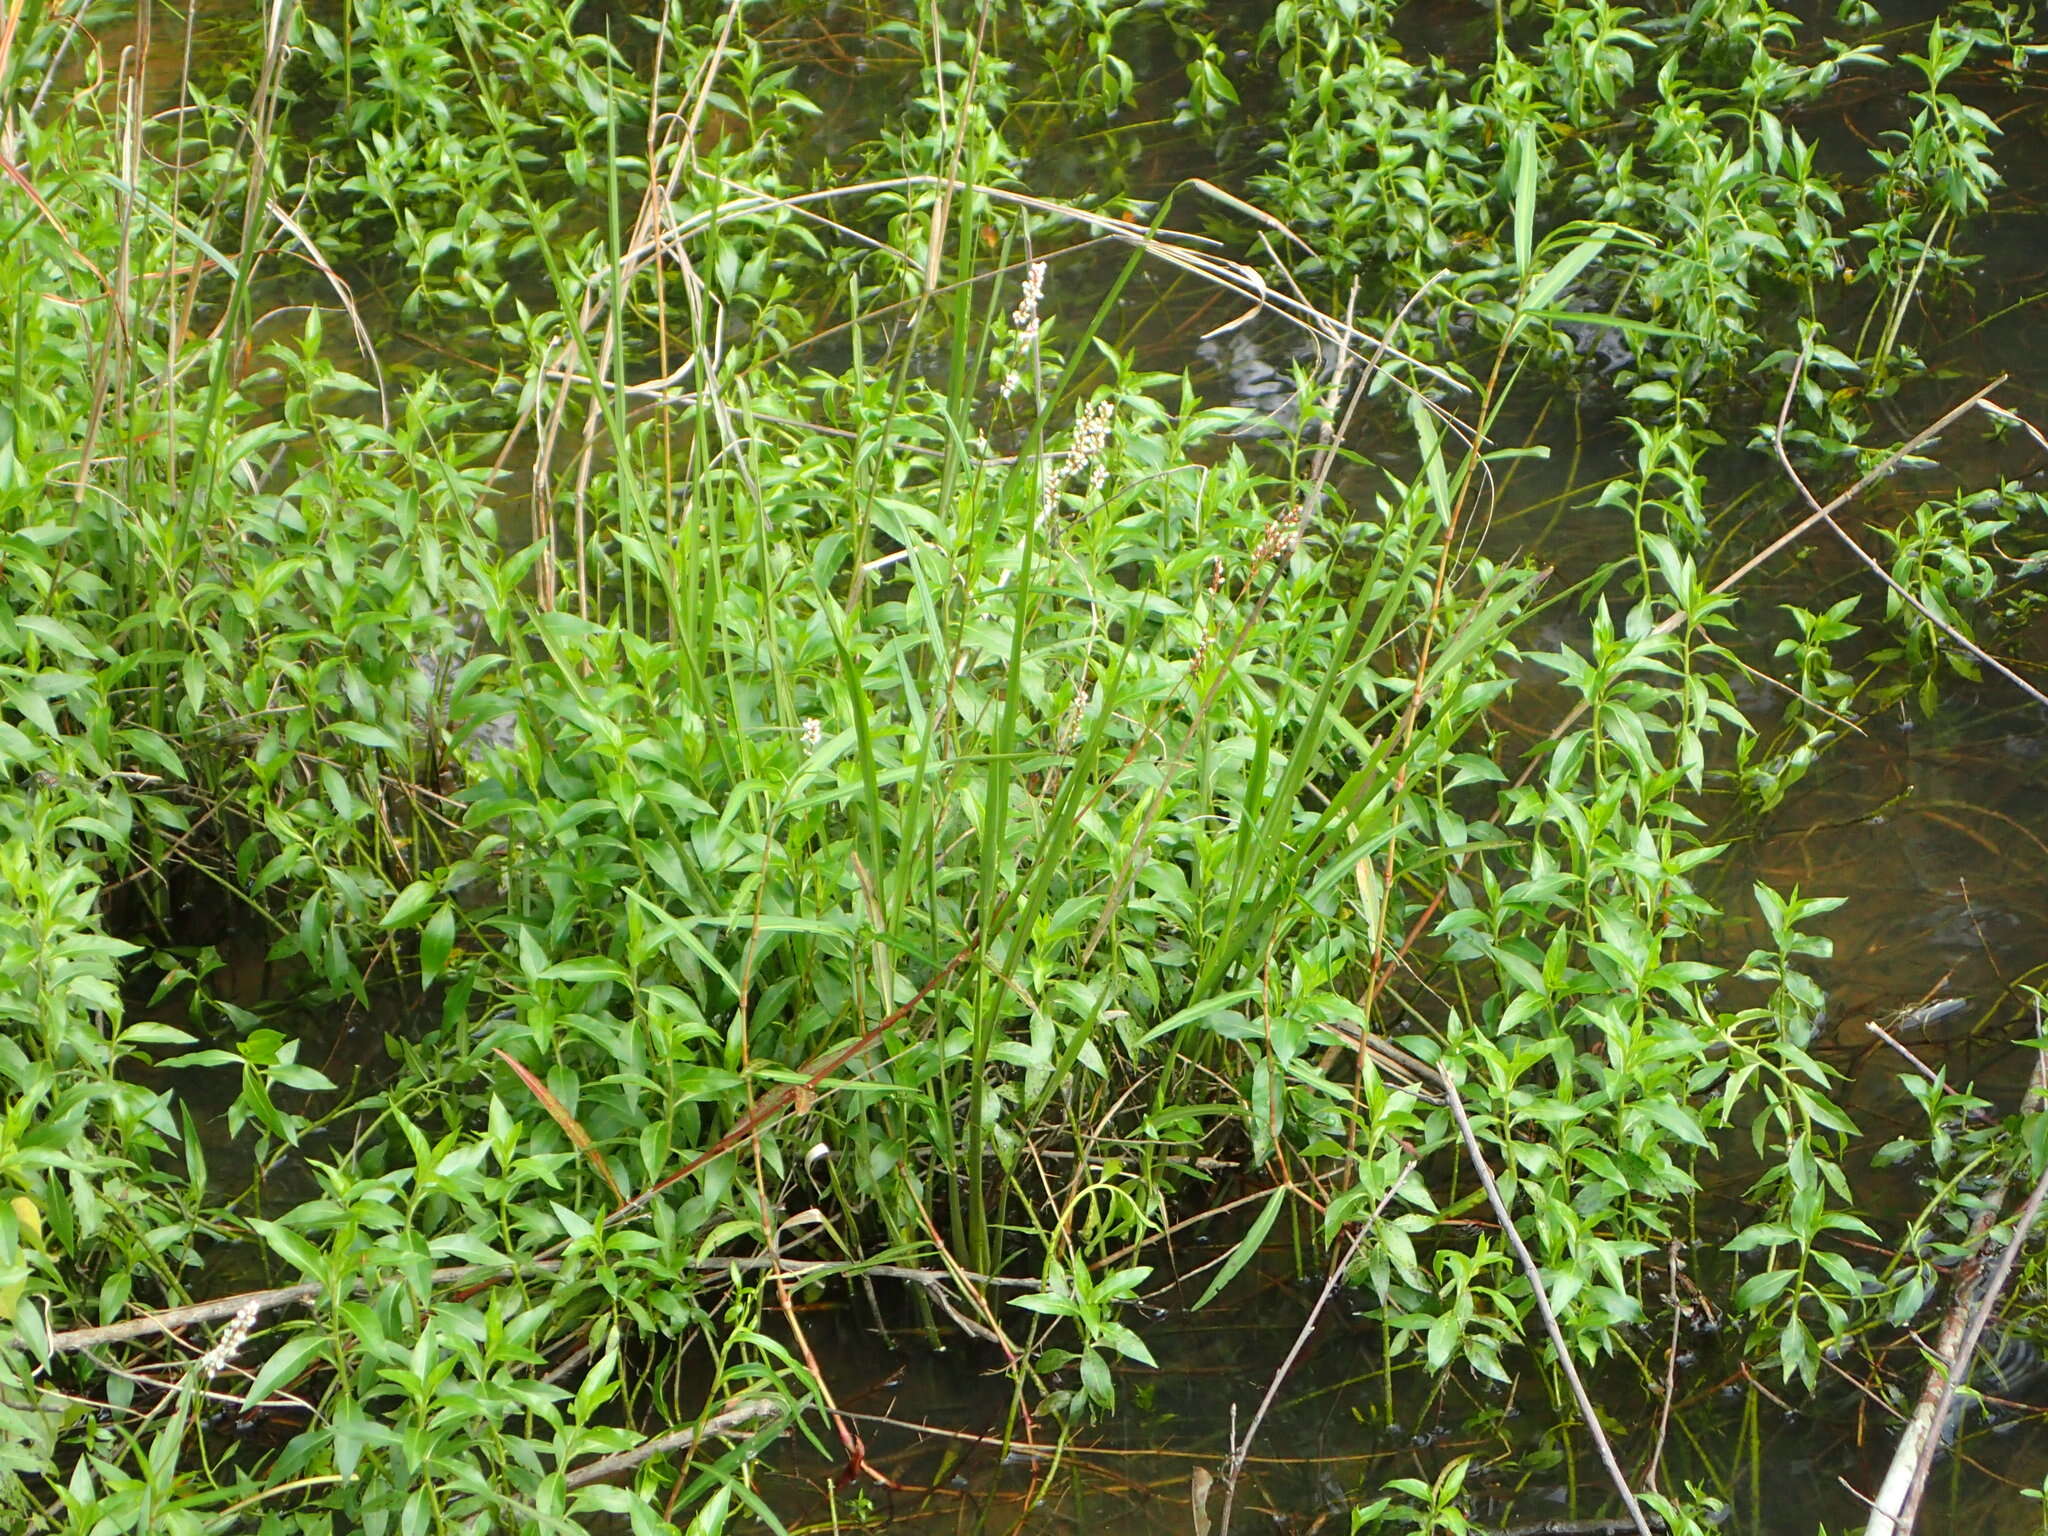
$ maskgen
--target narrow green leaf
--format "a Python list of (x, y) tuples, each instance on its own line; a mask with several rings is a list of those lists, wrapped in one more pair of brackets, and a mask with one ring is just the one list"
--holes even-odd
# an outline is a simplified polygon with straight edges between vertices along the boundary
[(1534, 124), (1526, 121), (1516, 128), (1511, 148), (1516, 174), (1513, 214), (1513, 237), (1516, 266), (1525, 286), (1531, 281), (1539, 161)]
[(444, 900), (423, 928), (420, 943), (422, 983), (430, 986), (439, 980), (445, 970), (453, 948), (455, 933), (455, 914), (453, 904)]
[(1226, 1258), (1194, 1306), (1196, 1311), (1206, 1307), (1244, 1268), (1257, 1253), (1271, 1230), (1284, 1203), (1287, 1192), (1285, 1188), (1275, 1188), (1247, 1232)]
[(289, 1340), (269, 1357), (259, 1369), (243, 1399), (245, 1407), (261, 1403), (280, 1387), (298, 1378), (308, 1361), (319, 1354), (328, 1341), (327, 1335), (307, 1331)]
[(389, 930), (410, 925), (429, 904), (436, 893), (435, 884), (425, 880), (415, 880), (398, 893), (379, 922), (381, 928)]

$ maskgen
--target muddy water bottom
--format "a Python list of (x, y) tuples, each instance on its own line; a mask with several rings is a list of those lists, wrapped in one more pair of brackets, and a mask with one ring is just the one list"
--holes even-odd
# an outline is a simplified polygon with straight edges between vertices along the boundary
[[(1218, 1480), (1206, 1497), (1207, 1530), (1220, 1518), (1232, 1436), (1246, 1431), (1274, 1373), (1307, 1322), (1319, 1284), (1289, 1279), (1277, 1264), (1207, 1311), (1153, 1322), (1145, 1331), (1161, 1369), (1118, 1373), (1119, 1412), (1058, 1442), (1055, 1426), (1040, 1422), (1035, 1446), (1027, 1443), (998, 1368), (973, 1350), (884, 1340), (850, 1308), (807, 1319), (805, 1328), (887, 1487), (843, 1480), (843, 1459), (787, 1440), (760, 1471), (757, 1490), (789, 1531), (889, 1526), (933, 1531), (1162, 1536), (1201, 1531), (1194, 1508), (1205, 1475)], [(1234, 1533), (1351, 1533), (1352, 1511), (1379, 1498), (1394, 1479), (1435, 1480), (1454, 1460), (1470, 1459), (1461, 1511), (1475, 1526), (1501, 1530), (1619, 1514), (1588, 1440), (1563, 1424), (1533, 1372), (1505, 1385), (1388, 1364), (1379, 1327), (1351, 1314), (1341, 1293), (1316, 1327), (1253, 1442), (1237, 1493)], [(1809, 1401), (1746, 1385), (1735, 1344), (1695, 1319), (1679, 1333), (1669, 1422), (1631, 1367), (1588, 1381), (1635, 1487), (1656, 1457), (1658, 1488), (1722, 1500), (1726, 1530), (1790, 1536), (1861, 1528), (1867, 1512), (1854, 1490), (1876, 1488), (1891, 1453), (1892, 1433), (1878, 1412), (1848, 1384), (1829, 1382)], [(2048, 1426), (2039, 1414), (2016, 1413), (1994, 1425), (1971, 1419), (1956, 1450), (1936, 1466), (1921, 1530), (2009, 1534), (2040, 1529), (2038, 1507), (2022, 1496), (2048, 1476)], [(1671, 1339), (1643, 1332), (1631, 1344), (1660, 1378)]]

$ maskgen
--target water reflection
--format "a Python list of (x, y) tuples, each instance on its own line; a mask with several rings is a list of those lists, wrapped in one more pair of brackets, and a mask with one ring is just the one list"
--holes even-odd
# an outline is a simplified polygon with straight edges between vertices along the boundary
[[(1146, 1328), (1162, 1369), (1120, 1375), (1121, 1411), (1061, 1446), (1053, 1425), (1019, 1423), (997, 1360), (958, 1346), (938, 1351), (907, 1335), (887, 1348), (852, 1306), (808, 1317), (806, 1327), (888, 1486), (842, 1481), (842, 1459), (789, 1443), (762, 1474), (761, 1493), (791, 1530), (854, 1525), (981, 1533), (1082, 1531), (1127, 1536), (1201, 1531), (1193, 1507), (1205, 1477), (1219, 1479), (1281, 1360), (1297, 1340), (1319, 1285), (1289, 1278), (1286, 1254), (1275, 1253), (1267, 1272), (1247, 1278), (1212, 1312), (1157, 1319)], [(1506, 1385), (1389, 1366), (1380, 1328), (1339, 1306), (1323, 1314), (1246, 1458), (1232, 1528), (1238, 1532), (1350, 1532), (1351, 1510), (1377, 1497), (1394, 1478), (1434, 1479), (1454, 1458), (1470, 1458), (1463, 1512), (1478, 1525), (1511, 1529), (1614, 1516), (1616, 1505), (1587, 1441), (1561, 1425), (1533, 1371)], [(1673, 1338), (1644, 1332), (1633, 1342), (1646, 1369), (1620, 1364), (1590, 1383), (1624, 1465), (1641, 1488), (1654, 1458), (1657, 1488), (1713, 1494), (1730, 1509), (1726, 1529), (1772, 1536), (1862, 1527), (1864, 1511), (1854, 1489), (1876, 1487), (1892, 1451), (1889, 1417), (1845, 1377), (1829, 1379), (1813, 1402), (1797, 1402), (1743, 1376), (1738, 1350), (1694, 1307), (1675, 1336), (1671, 1414), (1643, 1381), (1661, 1378)], [(2036, 1513), (2018, 1493), (2048, 1477), (2048, 1441), (2037, 1416), (2016, 1406), (1966, 1420), (1960, 1447), (1938, 1464), (1922, 1529), (1988, 1533), (2035, 1529)], [(1221, 1486), (1208, 1494), (1206, 1518), (1221, 1515)]]

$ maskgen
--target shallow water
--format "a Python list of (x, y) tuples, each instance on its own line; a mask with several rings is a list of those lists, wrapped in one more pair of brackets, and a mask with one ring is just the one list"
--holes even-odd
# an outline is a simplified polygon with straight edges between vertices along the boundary
[[(935, 1530), (1063, 1532), (1079, 1528), (1135, 1536), (1198, 1530), (1192, 1509), (1199, 1472), (1218, 1478), (1308, 1319), (1321, 1283), (1294, 1279), (1282, 1253), (1265, 1272), (1241, 1279), (1225, 1302), (1201, 1314), (1172, 1313), (1144, 1327), (1161, 1369), (1120, 1373), (1121, 1411), (1061, 1447), (1050, 1424), (1032, 1447), (1022, 1426), (1004, 1434), (1012, 1403), (993, 1359), (959, 1346), (934, 1351), (919, 1334), (883, 1335), (865, 1307), (811, 1314), (805, 1327), (866, 1443), (871, 1465), (895, 1486), (849, 1486), (838, 1476), (845, 1458), (787, 1445), (762, 1472), (760, 1491), (791, 1529), (864, 1518)], [(1453, 1459), (1471, 1458), (1463, 1510), (1474, 1523), (1505, 1528), (1618, 1513), (1601, 1469), (1584, 1437), (1561, 1430), (1538, 1377), (1524, 1374), (1513, 1386), (1387, 1367), (1381, 1329), (1352, 1315), (1341, 1288), (1323, 1313), (1248, 1448), (1231, 1528), (1240, 1531), (1349, 1531), (1349, 1509), (1374, 1499), (1393, 1478), (1434, 1479)], [(1668, 1423), (1626, 1369), (1588, 1381), (1634, 1486), (1644, 1489), (1653, 1454), (1659, 1489), (1713, 1494), (1729, 1508), (1726, 1529), (1775, 1535), (1861, 1527), (1856, 1488), (1875, 1488), (1890, 1456), (1891, 1431), (1846, 1380), (1829, 1380), (1811, 1402), (1745, 1384), (1738, 1350), (1696, 1311), (1679, 1332), (1671, 1367), (1675, 1391)], [(2037, 1418), (1968, 1419), (1961, 1449), (1939, 1463), (1921, 1529), (1990, 1532), (2038, 1529), (2037, 1511), (2018, 1494), (2048, 1475), (2048, 1439)], [(1660, 1372), (1673, 1340), (1644, 1334), (1633, 1345)], [(1221, 1485), (1209, 1492), (1208, 1518), (1221, 1519)], [(1211, 1254), (1191, 1248), (1181, 1259), (1192, 1266)]]

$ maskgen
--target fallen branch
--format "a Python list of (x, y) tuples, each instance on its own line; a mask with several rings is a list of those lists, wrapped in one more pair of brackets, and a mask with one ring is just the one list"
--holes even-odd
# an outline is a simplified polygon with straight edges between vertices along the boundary
[[(327, 1286), (316, 1282), (244, 1293), (155, 1311), (119, 1323), (63, 1331), (50, 1335), (47, 1346), (52, 1354), (72, 1352), (178, 1332), (185, 1328), (226, 1319), (245, 1309), (257, 1314), (316, 1300), (326, 1292)], [(495, 1267), (467, 1265), (437, 1269), (429, 1278), (435, 1284), (457, 1282), (496, 1271)], [(367, 1288), (367, 1281), (357, 1281), (355, 1292)]]
[(1938, 1074), (1930, 1068), (1901, 1041), (1875, 1021), (1868, 1021), (1865, 1026), (1866, 1030), (1903, 1057), (1928, 1082), (1939, 1084), (1941, 1080)]
[(1679, 1279), (1682, 1268), (1679, 1243), (1674, 1240), (1667, 1247), (1667, 1260), (1669, 1271), (1669, 1306), (1671, 1314), (1671, 1332), (1666, 1354), (1665, 1371), (1655, 1441), (1643, 1478), (1647, 1491), (1658, 1492), (1658, 1475), (1667, 1438), (1671, 1413), (1675, 1397), (1679, 1336), (1682, 1315), (1679, 1297)]
[[(313, 1282), (245, 1293), (154, 1311), (114, 1324), (68, 1330), (52, 1334), (47, 1341), (51, 1354), (73, 1352), (150, 1337), (176, 1333), (186, 1328), (229, 1318), (248, 1307), (258, 1314), (318, 1300), (328, 1291), (322, 1283)], [(787, 1279), (829, 1278), (838, 1275), (896, 1279), (927, 1286), (940, 1286), (955, 1279), (949, 1272), (889, 1264), (862, 1266), (856, 1261), (782, 1259), (779, 1265), (769, 1255), (675, 1261), (675, 1268), (714, 1274), (731, 1270), (752, 1273), (778, 1268)], [(487, 1277), (502, 1279), (508, 1274), (507, 1266), (470, 1264), (437, 1269), (428, 1277), (433, 1284), (460, 1284)], [(964, 1279), (987, 1286), (1038, 1290), (1039, 1280), (991, 1276), (962, 1271)], [(560, 1268), (560, 1259), (533, 1260), (532, 1267), (548, 1272)], [(351, 1294), (366, 1290), (369, 1281), (358, 1281)]]
[(700, 1425), (658, 1436), (633, 1449), (596, 1459), (566, 1473), (565, 1486), (572, 1490), (627, 1472), (654, 1457), (674, 1451), (689, 1449), (703, 1440), (728, 1436), (738, 1429), (761, 1420), (783, 1415), (786, 1406), (778, 1400), (758, 1399), (744, 1401), (703, 1421)]
[[(2043, 1173), (2016, 1221), (2013, 1233), (1986, 1280), (1984, 1267), (1989, 1253), (1981, 1249), (1968, 1262), (1955, 1287), (1955, 1296), (1933, 1350), (1934, 1360), (1913, 1413), (1902, 1432), (1884, 1481), (1872, 1504), (1865, 1536), (1910, 1536), (1959, 1386), (1967, 1382), (1978, 1342), (2048, 1193), (2048, 1170)], [(2048, 1051), (2037, 1058), (2035, 1074), (2023, 1104), (2023, 1113), (2039, 1113), (2048, 1108)], [(1989, 1194), (1972, 1234), (1988, 1241), (2007, 1193), (2003, 1183)]]

